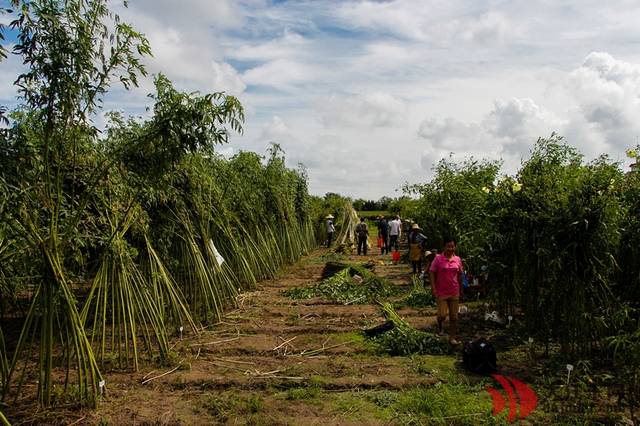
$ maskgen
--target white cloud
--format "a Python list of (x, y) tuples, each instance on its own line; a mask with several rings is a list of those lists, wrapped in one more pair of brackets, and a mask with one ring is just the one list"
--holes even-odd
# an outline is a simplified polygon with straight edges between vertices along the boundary
[(508, 37), (514, 37), (519, 33), (512, 26), (508, 19), (504, 14), (497, 12), (489, 12), (484, 14), (477, 19), (461, 23), (461, 27), (467, 28), (461, 33), (464, 40), (486, 45), (503, 42)]
[(420, 162), (421, 166), (424, 170), (430, 170), (440, 159), (453, 154), (454, 158), (459, 160), (466, 156), (484, 157), (491, 154), (499, 155), (500, 151), (495, 140), (491, 138), (486, 129), (476, 123), (464, 123), (453, 118), (439, 119), (429, 117), (422, 121), (417, 134), (427, 142), (422, 151)]
[(586, 58), (581, 66), (572, 72), (567, 80), (567, 89), (576, 100), (578, 112), (575, 119), (583, 121), (590, 126), (592, 133), (590, 139), (598, 141), (614, 151), (621, 151), (634, 144), (634, 140), (640, 132), (640, 124), (637, 118), (640, 114), (640, 64), (634, 64), (617, 59), (608, 53), (600, 52), (592, 52)]
[[(13, 83), (21, 72), (25, 71), (25, 68), (20, 58), (15, 55), (9, 54), (5, 59), (0, 62), (0, 104), (15, 103), (16, 89)], [(14, 47), (10, 45), (6, 47), (9, 51)]]
[(431, 43), (438, 46), (448, 45), (458, 42), (468, 42), (486, 45), (508, 41), (521, 35), (523, 28), (518, 28), (507, 14), (491, 9), (489, 4), (479, 2), (471, 6), (464, 2), (443, 2), (416, 0), (395, 0), (382, 2), (376, 1), (346, 2), (337, 9), (336, 16), (347, 27), (393, 35), (405, 39)]
[(512, 98), (508, 100), (496, 100), (493, 109), (487, 113), (482, 121), (465, 123), (452, 118), (441, 120), (428, 117), (420, 124), (418, 135), (428, 143), (422, 155), (422, 166), (427, 170), (441, 158), (452, 152), (457, 159), (468, 156), (505, 160), (505, 167), (509, 172), (513, 172), (519, 159), (526, 154), (538, 137), (547, 137), (554, 131), (559, 131), (565, 124), (551, 112), (536, 104), (533, 100)]
[(295, 89), (295, 86), (315, 81), (322, 72), (315, 68), (307, 64), (286, 59), (278, 59), (247, 70), (242, 76), (244, 81), (248, 84), (258, 86), (268, 86), (285, 91), (291, 91)]
[(129, 10), (136, 14), (142, 14), (160, 23), (164, 26), (172, 26), (185, 29), (199, 30), (203, 26), (208, 26), (218, 30), (236, 28), (244, 23), (244, 12), (231, 0), (217, 0), (213, 2), (205, 0), (181, 0), (179, 4), (171, 0), (137, 0), (129, 3)]
[(260, 140), (267, 142), (274, 142), (278, 143), (287, 140), (291, 140), (291, 132), (280, 116), (273, 116), (270, 122), (266, 123), (262, 128), (262, 132)]
[(232, 66), (227, 63), (219, 63), (213, 60), (212, 65), (212, 73), (213, 89), (216, 91), (223, 91), (236, 96), (242, 93), (245, 89), (246, 85), (236, 70)]
[(430, 15), (435, 13), (428, 7), (420, 6), (420, 2), (399, 0), (401, 1), (379, 2), (373, 1), (347, 2), (341, 5), (336, 12), (337, 17), (345, 24), (356, 28), (386, 32), (408, 38), (421, 40), (428, 39)]
[[(582, 0), (531, 2), (404, 0), (334, 0), (326, 3), (310, 0), (278, 2), (263, 0), (188, 0), (177, 5), (170, 0), (135, 0), (126, 11), (113, 4), (123, 19), (149, 38), (155, 56), (144, 60), (150, 73), (164, 72), (180, 90), (206, 92), (223, 91), (239, 96), (248, 117), (243, 135), (232, 135), (233, 152), (247, 148), (263, 153), (269, 140), (281, 143), (292, 166), (301, 160), (309, 167), (310, 187), (315, 194), (330, 191), (373, 198), (391, 194), (406, 181), (421, 182), (430, 178), (430, 165), (455, 150), (457, 159), (466, 155), (505, 159), (506, 168), (515, 169), (537, 138), (556, 130), (590, 158), (603, 152), (621, 156), (639, 134), (640, 60), (636, 42), (640, 36), (640, 2), (629, 0), (613, 2)], [(149, 79), (141, 79), (141, 88), (127, 93), (116, 85), (105, 101), (105, 108), (124, 109), (126, 113), (142, 114), (151, 101), (145, 95), (154, 90)], [(0, 64), (0, 98), (10, 98), (19, 64), (7, 61)]]
[(486, 118), (483, 124), (488, 132), (502, 142), (503, 151), (513, 154), (526, 153), (532, 142), (541, 136), (546, 137), (555, 131), (559, 131), (564, 127), (565, 123), (557, 117), (553, 113), (538, 105), (530, 98), (521, 99), (513, 98), (506, 101), (496, 101), (493, 109)]
[(228, 57), (240, 60), (257, 61), (267, 61), (304, 54), (305, 48), (309, 47), (309, 41), (302, 36), (292, 31), (286, 30), (282, 37), (261, 43), (251, 44), (243, 44), (227, 49), (226, 53)]
[(351, 127), (372, 128), (401, 126), (406, 122), (407, 108), (404, 102), (388, 93), (378, 92), (369, 93), (345, 97), (334, 95), (324, 102), (321, 108), (323, 124), (327, 127)]
[(223, 148), (216, 148), (215, 151), (219, 154), (228, 159), (235, 155), (235, 150), (232, 146), (227, 146)]
[(0, 14), (0, 25), (2, 25), (6, 27), (12, 22), (13, 19), (14, 18), (9, 15), (4, 14)]

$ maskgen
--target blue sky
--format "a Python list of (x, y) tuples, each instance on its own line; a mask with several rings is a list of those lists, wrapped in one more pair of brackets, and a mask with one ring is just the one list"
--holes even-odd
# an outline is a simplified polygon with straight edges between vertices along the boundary
[[(247, 118), (244, 135), (234, 135), (229, 145), (220, 149), (228, 156), (241, 149), (264, 153), (270, 142), (281, 143), (292, 167), (301, 162), (307, 166), (312, 193), (338, 192), (356, 197), (373, 198), (401, 195), (397, 190), (406, 182), (415, 183), (431, 179), (433, 164), (452, 153), (455, 159), (468, 157), (502, 159), (505, 173), (513, 173), (539, 136), (547, 136), (555, 130), (590, 159), (604, 152), (626, 164), (624, 150), (635, 145), (640, 129), (640, 1), (547, 0), (543, 1), (433, 1), (425, 0), (347, 1), (183, 0), (131, 0), (127, 10), (117, 1), (110, 6), (150, 40), (154, 56), (144, 60), (151, 73), (164, 72), (181, 90), (224, 91), (236, 95), (246, 108)], [(130, 93), (115, 87), (106, 99), (105, 107), (139, 115), (149, 103), (150, 78)], [(0, 104), (15, 104), (13, 82), (21, 66), (14, 57), (0, 63)]]

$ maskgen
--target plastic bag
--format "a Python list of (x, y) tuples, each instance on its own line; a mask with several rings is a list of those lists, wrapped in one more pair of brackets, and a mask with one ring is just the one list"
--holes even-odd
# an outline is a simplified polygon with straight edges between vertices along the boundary
[(461, 275), (462, 281), (462, 285), (464, 289), (467, 289), (469, 286), (469, 284), (467, 276), (465, 272), (463, 271)]

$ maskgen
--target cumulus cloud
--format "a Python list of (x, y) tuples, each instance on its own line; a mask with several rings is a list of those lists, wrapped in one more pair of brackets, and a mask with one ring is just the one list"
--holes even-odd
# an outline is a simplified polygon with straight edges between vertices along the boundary
[[(640, 127), (637, 118), (640, 114), (640, 64), (634, 64), (617, 59), (605, 52), (592, 52), (585, 59), (581, 66), (571, 72), (567, 80), (566, 88), (576, 101), (578, 110), (573, 113), (573, 119), (578, 122), (582, 122), (589, 126), (590, 133), (581, 135), (614, 151), (621, 151), (634, 144), (635, 137), (640, 133)], [(576, 129), (575, 124), (571, 129)]]
[(230, 65), (228, 63), (212, 61), (212, 74), (213, 88), (217, 91), (223, 91), (236, 96), (241, 93), (246, 89), (246, 85), (237, 71)]
[(6, 26), (10, 26), (9, 25), (14, 18), (9, 15), (4, 14), (0, 14), (0, 25)]
[[(4, 104), (16, 102), (16, 88), (13, 84), (19, 74), (25, 71), (25, 67), (19, 57), (15, 55), (9, 54), (0, 64), (0, 101)], [(12, 46), (6, 46), (9, 51), (14, 47)]]
[(144, 62), (150, 74), (164, 73), (173, 81), (180, 90), (208, 92), (223, 90), (236, 95), (244, 91), (246, 87), (236, 70), (226, 60), (218, 36), (224, 31), (244, 24), (245, 12), (227, 0), (212, 2), (201, 0), (186, 0), (178, 6), (173, 2), (166, 0), (141, 0), (131, 3), (129, 8), (114, 6), (125, 21), (132, 22), (135, 28), (146, 36), (150, 43), (153, 56), (144, 58)]
[[(561, 2), (512, 2), (411, 0), (335, 0), (331, 2), (304, 1), (230, 0), (186, 0), (178, 5), (170, 0), (135, 0), (127, 10), (113, 4), (120, 17), (149, 38), (154, 56), (144, 60), (150, 74), (164, 72), (181, 91), (224, 91), (238, 96), (246, 109), (245, 133), (231, 137), (235, 152), (244, 148), (263, 152), (269, 141), (281, 142), (294, 166), (299, 160), (309, 167), (310, 187), (316, 194), (331, 191), (374, 198), (390, 193), (405, 182), (427, 181), (431, 164), (455, 151), (460, 156), (504, 158), (506, 165), (518, 164), (538, 137), (557, 131), (588, 156), (622, 153), (639, 136), (640, 62), (635, 42), (640, 36), (640, 5), (630, 0), (621, 3), (569, 0)], [(153, 88), (149, 79), (141, 79), (142, 89), (128, 93), (116, 85), (105, 100), (105, 108), (123, 109), (126, 113), (143, 114)], [(16, 88), (11, 87), (20, 64), (9, 59), (0, 65), (0, 100), (11, 98)]]
[(521, 34), (522, 29), (515, 25), (507, 14), (488, 8), (491, 5), (470, 7), (462, 2), (427, 2), (419, 0), (394, 0), (382, 2), (375, 1), (349, 2), (342, 4), (336, 11), (336, 16), (345, 26), (356, 29), (375, 31), (406, 39), (432, 43), (438, 45), (462, 41), (488, 45), (515, 38)]
[(559, 131), (565, 123), (549, 111), (538, 105), (531, 99), (521, 99), (514, 98), (507, 100), (496, 100), (493, 107), (479, 123), (464, 123), (453, 118), (437, 119), (430, 117), (423, 120), (417, 133), (427, 144), (423, 151), (422, 166), (427, 169), (440, 159), (450, 153), (454, 153), (454, 159), (469, 156), (503, 159), (508, 168), (513, 168), (515, 161), (524, 156), (538, 137), (545, 137), (554, 131)]
[(260, 43), (246, 44), (244, 43), (227, 50), (227, 56), (234, 59), (250, 61), (270, 61), (285, 57), (297, 56), (305, 53), (305, 47), (308, 47), (310, 43), (305, 37), (293, 31), (285, 30), (282, 37), (265, 41)]
[(514, 37), (519, 33), (512, 25), (507, 17), (502, 13), (492, 11), (486, 13), (475, 19), (461, 23), (461, 26), (467, 28), (461, 33), (464, 40), (486, 45), (503, 42), (508, 37)]
[(368, 128), (393, 127), (400, 126), (406, 122), (407, 108), (406, 104), (400, 99), (390, 94), (381, 92), (368, 93), (345, 97), (335, 95), (329, 98), (322, 107), (322, 121), (326, 127), (343, 127), (341, 126)]
[(315, 81), (317, 77), (322, 71), (305, 63), (287, 59), (277, 59), (252, 68), (243, 73), (243, 80), (248, 84), (258, 86), (267, 86), (284, 91), (293, 91), (297, 85), (301, 85)]
[(314, 136), (313, 142), (289, 156), (292, 164), (302, 163), (306, 166), (310, 180), (310, 189), (313, 193), (320, 194), (335, 192), (350, 196), (377, 199), (383, 194), (391, 196), (398, 195), (395, 191), (412, 175), (417, 178), (420, 174), (411, 166), (417, 157), (402, 141), (393, 140), (392, 133), (382, 132), (382, 135), (370, 135), (365, 146), (360, 138), (355, 144), (353, 137), (359, 133), (344, 132), (338, 133), (327, 131)]
[(273, 116), (269, 122), (263, 125), (261, 134), (260, 139), (267, 142), (280, 142), (291, 139), (291, 130), (287, 126), (281, 117), (277, 116)]
[(146, 16), (164, 25), (198, 31), (203, 26), (208, 26), (215, 29), (235, 28), (242, 24), (245, 18), (244, 10), (239, 8), (229, 0), (217, 0), (213, 2), (205, 0), (182, 0), (179, 4), (171, 0), (138, 0), (129, 3), (129, 9), (134, 13), (142, 13)]
[(547, 136), (552, 132), (561, 130), (565, 123), (553, 113), (538, 105), (530, 98), (521, 99), (513, 98), (505, 101), (497, 100), (493, 108), (482, 124), (489, 134), (495, 137), (501, 142), (503, 150), (510, 154), (523, 154), (539, 136)]
[(425, 142), (420, 159), (420, 165), (425, 170), (430, 170), (440, 159), (451, 155), (458, 160), (468, 156), (478, 156), (482, 157), (492, 154), (498, 154), (499, 150), (494, 147), (495, 143), (488, 134), (487, 130), (477, 123), (465, 123), (451, 117), (443, 119), (428, 117), (422, 121), (418, 130), (418, 134)]

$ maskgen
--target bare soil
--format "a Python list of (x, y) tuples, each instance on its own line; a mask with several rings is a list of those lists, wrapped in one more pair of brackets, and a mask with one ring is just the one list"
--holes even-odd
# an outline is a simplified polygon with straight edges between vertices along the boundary
[[(254, 291), (244, 293), (238, 299), (238, 307), (227, 312), (221, 322), (210, 326), (197, 335), (185, 334), (182, 339), (174, 338), (174, 358), (168, 367), (142, 363), (139, 372), (105, 372), (107, 391), (97, 410), (61, 406), (39, 412), (35, 403), (21, 402), (21, 410), (10, 407), (6, 410), (16, 424), (171, 425), (247, 424), (252, 425), (373, 425), (404, 424), (412, 418), (399, 418), (385, 400), (396, 401), (409, 391), (463, 381), (467, 386), (483, 385), (482, 379), (466, 375), (460, 367), (460, 354), (436, 356), (394, 357), (382, 353), (364, 337), (362, 331), (385, 321), (378, 305), (345, 305), (322, 299), (294, 300), (281, 294), (287, 289), (312, 285), (319, 281), (324, 264), (322, 257), (327, 251), (321, 248), (295, 264), (285, 267), (275, 278), (261, 282)], [(389, 280), (407, 293), (410, 289), (410, 268), (407, 264), (391, 265), (389, 256), (379, 256), (377, 252), (368, 256), (348, 256), (350, 262), (375, 261), (375, 273)], [(461, 340), (492, 334), (497, 328), (482, 319), (478, 308), (461, 317)], [(433, 331), (435, 324), (435, 308), (416, 309), (404, 307), (397, 312), (416, 328)], [(499, 361), (526, 383), (533, 383), (536, 370), (528, 368), (527, 359), (515, 359), (511, 354)], [(477, 394), (480, 409), (490, 416), (489, 395), (483, 391)], [(442, 417), (434, 424), (473, 424), (473, 419), (461, 423)], [(509, 350), (511, 342), (500, 342), (500, 350)], [(418, 417), (413, 424), (433, 424)], [(522, 424), (539, 424), (525, 420)]]
[[(406, 357), (390, 357), (381, 353), (362, 336), (362, 330), (385, 322), (377, 305), (345, 305), (321, 299), (294, 300), (282, 294), (283, 290), (312, 285), (319, 281), (324, 264), (321, 257), (327, 250), (319, 249), (295, 264), (287, 266), (275, 278), (261, 282), (254, 291), (246, 292), (239, 297), (237, 308), (229, 311), (219, 323), (208, 327), (197, 335), (184, 333), (183, 339), (175, 339), (173, 365), (160, 367), (151, 363), (141, 365), (140, 372), (106, 372), (106, 393), (97, 410), (61, 406), (41, 411), (28, 404), (33, 409), (9, 410), (16, 424), (168, 425), (247, 424), (300, 424), (311, 425), (390, 424), (393, 420), (367, 408), (370, 404), (361, 393), (404, 389), (437, 383), (439, 379), (432, 375), (415, 371)], [(410, 272), (407, 265), (389, 265), (390, 256), (350, 256), (347, 261), (374, 261), (376, 274), (386, 277), (396, 286), (409, 290)], [(431, 309), (416, 310), (403, 308), (398, 312), (417, 328), (433, 327), (435, 310)]]

